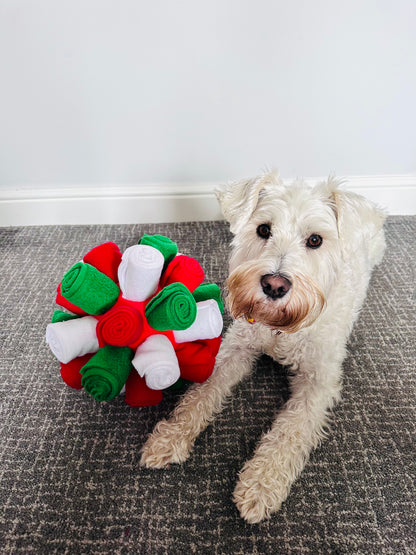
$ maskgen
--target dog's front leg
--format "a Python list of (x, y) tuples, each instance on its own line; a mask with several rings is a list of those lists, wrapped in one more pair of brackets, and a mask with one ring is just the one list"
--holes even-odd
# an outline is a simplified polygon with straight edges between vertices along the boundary
[(311, 451), (325, 434), (324, 430), (327, 423), (328, 411), (339, 397), (341, 364), (326, 369), (323, 373), (307, 370), (296, 375), (291, 382), (292, 396), (278, 416), (271, 429), (262, 439), (252, 459), (247, 461), (239, 475), (239, 480), (234, 492), (234, 500), (242, 517), (251, 523), (257, 523), (279, 510), (289, 493), (291, 486), (303, 470)]
[(222, 343), (212, 376), (204, 383), (191, 386), (171, 415), (169, 419), (160, 421), (142, 449), (141, 465), (153, 468), (160, 468), (165, 467), (172, 463), (181, 463), (187, 459), (197, 437), (207, 426), (221, 409), (225, 400), (229, 395), (233, 387), (250, 372), (258, 352), (253, 349), (253, 344), (256, 344), (251, 335), (251, 326), (244, 322), (236, 321), (229, 329)]

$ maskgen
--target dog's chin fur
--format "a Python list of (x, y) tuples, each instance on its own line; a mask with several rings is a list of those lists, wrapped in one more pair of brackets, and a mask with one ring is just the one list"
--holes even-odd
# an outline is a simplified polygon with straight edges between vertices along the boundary
[(280, 300), (273, 300), (264, 295), (259, 285), (262, 272), (262, 267), (260, 263), (250, 262), (237, 267), (228, 278), (226, 284), (228, 291), (226, 302), (231, 315), (236, 319), (243, 318), (257, 322), (277, 331), (289, 333), (293, 333), (312, 324), (321, 313), (325, 306), (325, 297), (318, 287), (309, 279), (302, 275), (289, 276), (293, 286), (290, 292)]

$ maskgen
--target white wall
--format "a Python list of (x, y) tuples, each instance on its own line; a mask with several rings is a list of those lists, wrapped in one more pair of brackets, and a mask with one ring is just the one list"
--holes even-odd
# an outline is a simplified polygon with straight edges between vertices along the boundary
[(364, 175), (416, 174), (416, 0), (69, 0), (0, 0), (0, 191), (22, 188), (66, 187), (70, 185), (111, 186), (188, 183), (213, 183), (250, 175), (267, 166), (279, 168), (282, 176)]

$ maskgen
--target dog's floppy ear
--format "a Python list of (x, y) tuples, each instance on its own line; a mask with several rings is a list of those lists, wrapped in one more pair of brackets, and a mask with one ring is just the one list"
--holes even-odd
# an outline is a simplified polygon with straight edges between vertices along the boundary
[[(363, 196), (352, 192), (348, 192), (338, 188), (341, 182), (334, 179), (330, 178), (326, 184), (328, 194), (337, 219), (338, 232), (342, 250), (345, 256), (352, 254), (360, 248), (362, 243), (374, 243), (374, 246), (379, 243), (384, 243), (383, 235), (381, 231), (386, 217), (386, 213), (374, 203)], [(370, 254), (372, 250), (370, 247)]]
[(224, 217), (230, 223), (230, 231), (235, 234), (246, 224), (256, 207), (260, 196), (266, 184), (276, 184), (279, 180), (276, 173), (268, 173), (256, 178), (230, 183), (222, 189), (217, 189), (215, 193), (221, 207)]

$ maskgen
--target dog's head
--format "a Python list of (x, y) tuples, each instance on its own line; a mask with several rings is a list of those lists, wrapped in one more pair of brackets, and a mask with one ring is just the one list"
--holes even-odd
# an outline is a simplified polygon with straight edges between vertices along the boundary
[(263, 175), (255, 179), (233, 183), (217, 193), (225, 218), (229, 221), (231, 231), (234, 235), (230, 265), (230, 273), (227, 283), (228, 292), (227, 303), (234, 318), (243, 318), (261, 323), (279, 331), (294, 332), (313, 323), (324, 309), (334, 283), (350, 257), (381, 229), (385, 216), (369, 201), (358, 195), (341, 191), (336, 180), (330, 179), (311, 188), (300, 180), (287, 187), (275, 173)]

